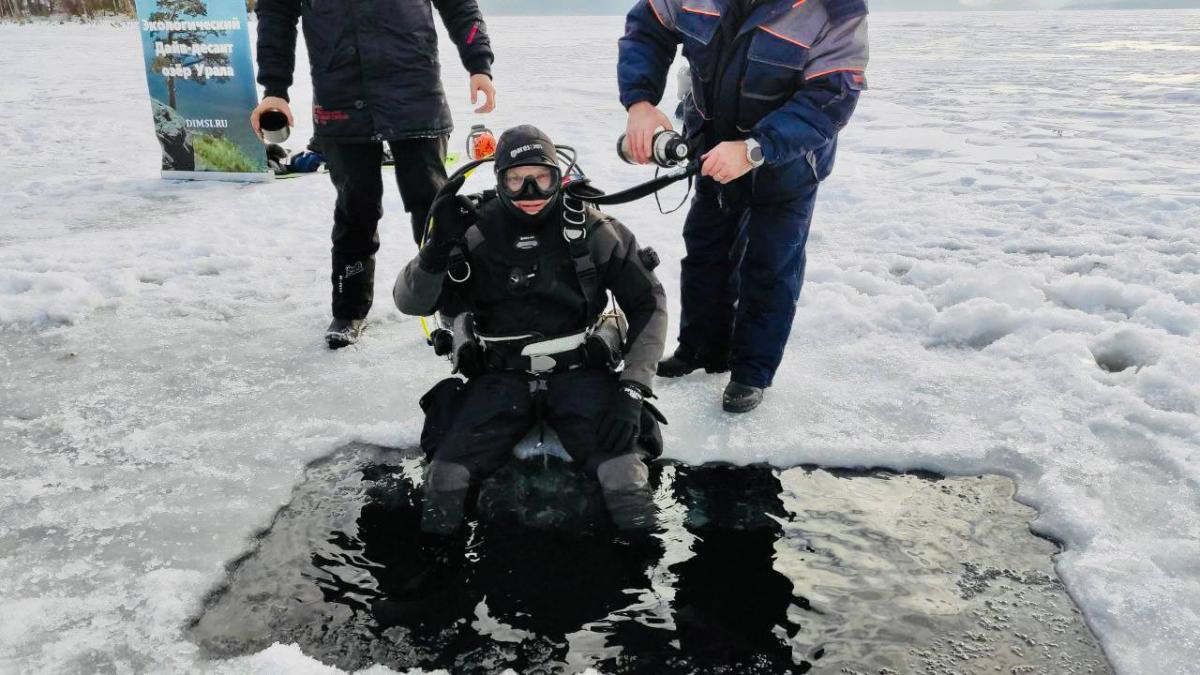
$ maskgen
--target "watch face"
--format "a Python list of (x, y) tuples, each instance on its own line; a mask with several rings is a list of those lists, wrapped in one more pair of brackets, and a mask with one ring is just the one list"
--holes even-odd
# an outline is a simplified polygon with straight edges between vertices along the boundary
[(749, 153), (751, 161), (755, 163), (761, 162), (763, 159), (763, 152), (761, 147), (754, 146), (750, 148)]

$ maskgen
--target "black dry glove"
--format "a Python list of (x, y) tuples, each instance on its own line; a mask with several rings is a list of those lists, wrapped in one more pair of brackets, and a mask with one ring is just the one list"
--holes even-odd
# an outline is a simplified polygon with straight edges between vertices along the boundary
[(597, 430), (598, 450), (605, 455), (618, 455), (626, 453), (639, 434), (643, 401), (650, 393), (645, 387), (634, 382), (625, 381), (620, 383), (605, 412), (598, 423)]
[(476, 377), (486, 372), (486, 357), (478, 342), (468, 341), (460, 345), (453, 356), (454, 367), (452, 372), (460, 374), (469, 379)]
[(477, 212), (474, 204), (467, 196), (455, 195), (439, 199), (431, 208), (431, 223), (426, 234), (419, 253), (420, 265), (425, 271), (437, 273), (446, 271), (451, 253), (455, 244), (461, 241), (466, 230), (477, 221)]

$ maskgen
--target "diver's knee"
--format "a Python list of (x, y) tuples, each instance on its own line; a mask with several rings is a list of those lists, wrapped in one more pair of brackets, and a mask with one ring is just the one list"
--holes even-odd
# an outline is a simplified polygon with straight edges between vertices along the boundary
[(421, 530), (426, 533), (442, 535), (450, 534), (457, 530), (463, 520), (466, 498), (470, 482), (470, 472), (465, 466), (456, 463), (435, 460), (429, 466), (426, 472), (425, 493), (422, 511)]
[(630, 453), (604, 461), (597, 468), (597, 476), (608, 512), (615, 526), (621, 531), (644, 531), (653, 529), (657, 522), (657, 513), (649, 483), (649, 470), (640, 453)]
[(442, 493), (465, 490), (469, 487), (471, 475), (467, 467), (461, 464), (446, 461), (434, 460), (428, 467), (425, 478), (427, 491)]
[(596, 470), (598, 480), (604, 492), (613, 492), (648, 489), (649, 483), (649, 470), (640, 453), (630, 453), (609, 459), (599, 464)]

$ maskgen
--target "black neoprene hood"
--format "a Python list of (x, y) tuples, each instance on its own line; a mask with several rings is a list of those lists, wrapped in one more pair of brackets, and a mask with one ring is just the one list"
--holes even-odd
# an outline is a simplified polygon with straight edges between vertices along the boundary
[(514, 166), (535, 165), (558, 166), (556, 159), (557, 154), (554, 144), (546, 134), (532, 125), (521, 125), (506, 130), (498, 140), (495, 155), (495, 169), (497, 173)]

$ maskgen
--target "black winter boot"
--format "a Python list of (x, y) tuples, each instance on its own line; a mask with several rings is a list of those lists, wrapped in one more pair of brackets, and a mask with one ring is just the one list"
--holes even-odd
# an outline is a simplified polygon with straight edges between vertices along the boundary
[(722, 404), (725, 411), (733, 413), (743, 413), (752, 410), (762, 402), (765, 389), (739, 383), (735, 381), (730, 381), (723, 392)]
[(359, 319), (353, 320), (340, 319), (334, 318), (325, 333), (325, 340), (330, 349), (338, 349), (356, 343), (364, 327), (364, 320)]
[(681, 344), (677, 348), (672, 356), (659, 362), (657, 369), (657, 376), (672, 378), (684, 376), (702, 367), (707, 373), (719, 373), (728, 371), (729, 367), (727, 358), (715, 359), (707, 359), (697, 354), (694, 350)]

